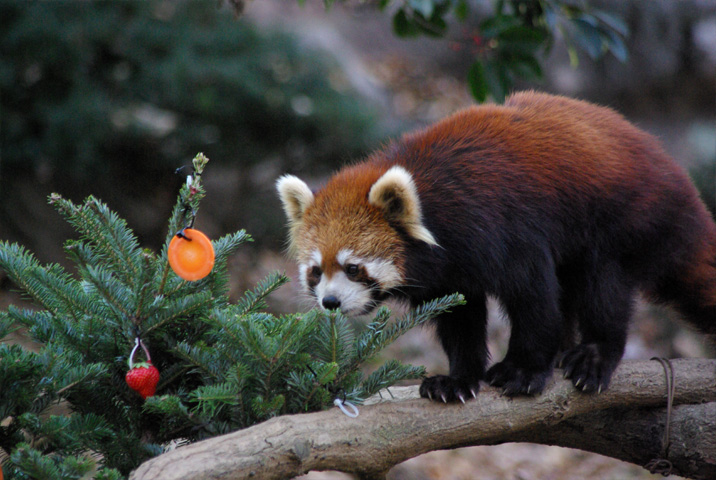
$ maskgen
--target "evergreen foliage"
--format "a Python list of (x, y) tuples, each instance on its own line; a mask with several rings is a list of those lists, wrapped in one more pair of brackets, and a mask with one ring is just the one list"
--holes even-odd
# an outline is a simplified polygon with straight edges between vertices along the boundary
[[(200, 154), (194, 159), (193, 182), (182, 187), (171, 217), (164, 249), (159, 254), (143, 249), (127, 223), (96, 198), (90, 197), (79, 205), (53, 194), (49, 201), (79, 233), (79, 238), (65, 243), (65, 250), (77, 269), (73, 274), (56, 264), (41, 265), (31, 253), (16, 244), (0, 242), (0, 267), (38, 308), (33, 310), (12, 306), (0, 314), (0, 340), (16, 328), (24, 328), (29, 337), (41, 345), (37, 353), (5, 341), (0, 343), (0, 446), (9, 456), (2, 466), (7, 479), (78, 479), (89, 475), (102, 479), (122, 479), (142, 462), (169, 447), (246, 427), (277, 415), (313, 411), (329, 407), (335, 398), (357, 402), (401, 380), (424, 376), (424, 369), (389, 361), (366, 376), (361, 368), (401, 334), (464, 301), (457, 294), (430, 302), (389, 324), (389, 310), (380, 308), (372, 322), (358, 333), (342, 313), (316, 311), (278, 316), (266, 312), (266, 297), (288, 280), (283, 274), (273, 273), (236, 302), (229, 301), (227, 259), (249, 237), (243, 230), (213, 241), (216, 257), (215, 268), (206, 278), (193, 282), (181, 280), (168, 266), (166, 248), (174, 234), (190, 224), (205, 193), (200, 180), (207, 158)], [(137, 336), (146, 345), (161, 376), (156, 395), (145, 401), (124, 382), (128, 359)]]

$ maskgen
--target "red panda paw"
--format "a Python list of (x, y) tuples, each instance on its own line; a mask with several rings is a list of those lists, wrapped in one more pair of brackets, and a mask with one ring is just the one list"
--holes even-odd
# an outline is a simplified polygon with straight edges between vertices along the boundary
[(552, 373), (552, 369), (540, 370), (534, 371), (519, 367), (508, 361), (503, 361), (492, 366), (486, 373), (486, 379), (491, 386), (496, 386), (502, 388), (502, 394), (507, 396), (526, 395), (535, 395), (541, 393)]
[(621, 352), (615, 353), (606, 348), (607, 355), (601, 351), (598, 344), (591, 343), (578, 345), (565, 353), (558, 362), (558, 366), (564, 369), (563, 378), (571, 379), (575, 387), (587, 393), (600, 393), (608, 388), (613, 371), (621, 358)]
[(454, 377), (442, 375), (438, 375), (424, 379), (420, 387), (420, 396), (435, 401), (441, 401), (445, 403), (461, 401), (463, 404), (468, 400), (476, 397), (479, 390), (479, 380), (470, 380), (460, 377)]

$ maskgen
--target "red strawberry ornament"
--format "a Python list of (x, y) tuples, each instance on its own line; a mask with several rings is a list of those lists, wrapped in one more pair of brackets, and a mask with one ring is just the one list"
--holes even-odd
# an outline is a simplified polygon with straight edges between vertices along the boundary
[[(125, 374), (125, 380), (128, 386), (140, 394), (145, 400), (154, 395), (160, 376), (158, 369), (152, 365), (151, 358), (147, 349), (138, 337), (135, 340), (135, 345), (129, 357), (129, 366), (130, 370)], [(134, 355), (140, 346), (143, 350), (147, 358), (146, 362), (133, 363)]]
[(160, 376), (159, 371), (151, 364), (151, 360), (147, 362), (137, 363), (127, 373), (125, 377), (126, 382), (130, 388), (136, 391), (145, 399), (154, 395)]

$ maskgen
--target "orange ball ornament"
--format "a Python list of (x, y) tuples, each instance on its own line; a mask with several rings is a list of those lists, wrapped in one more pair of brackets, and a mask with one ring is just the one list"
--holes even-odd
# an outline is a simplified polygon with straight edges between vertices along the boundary
[(178, 276), (189, 281), (194, 281), (199, 280), (207, 276), (211, 271), (214, 265), (215, 255), (212, 244), (208, 237), (200, 231), (191, 228), (187, 228), (172, 238), (168, 248), (168, 260), (171, 267)]

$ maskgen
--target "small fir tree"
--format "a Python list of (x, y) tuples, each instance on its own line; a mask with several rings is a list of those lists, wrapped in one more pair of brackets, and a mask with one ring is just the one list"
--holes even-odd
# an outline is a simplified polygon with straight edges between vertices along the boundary
[[(205, 193), (200, 178), (208, 159), (199, 153), (193, 162), (194, 171), (180, 192), (170, 220), (166, 243), (159, 255), (143, 249), (125, 222), (98, 200), (90, 196), (80, 205), (53, 194), (49, 200), (80, 234), (80, 239), (67, 241), (65, 250), (77, 269), (73, 276), (58, 265), (41, 265), (32, 254), (16, 244), (0, 242), (0, 268), (39, 309), (30, 310), (12, 306), (0, 314), (0, 339), (19, 327), (42, 346), (37, 353), (4, 341), (0, 345), (0, 444), (5, 478), (36, 479), (123, 478), (145, 460), (162, 452), (169, 445), (196, 440), (250, 426), (277, 415), (320, 410), (329, 407), (336, 398), (357, 403), (400, 380), (420, 378), (425, 370), (390, 360), (366, 377), (360, 367), (408, 330), (463, 302), (458, 294), (430, 302), (389, 323), (390, 312), (383, 307), (359, 333), (341, 312), (314, 312), (276, 316), (265, 312), (267, 296), (287, 281), (285, 275), (273, 273), (234, 304), (229, 299), (227, 259), (249, 237), (243, 230), (214, 241), (215, 264), (208, 277), (189, 282), (174, 274), (167, 260), (169, 244), (177, 233), (190, 226)], [(130, 353), (141, 341), (161, 375), (155, 394), (146, 400), (125, 383)]]

